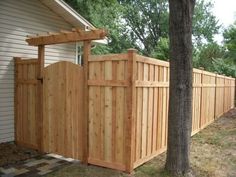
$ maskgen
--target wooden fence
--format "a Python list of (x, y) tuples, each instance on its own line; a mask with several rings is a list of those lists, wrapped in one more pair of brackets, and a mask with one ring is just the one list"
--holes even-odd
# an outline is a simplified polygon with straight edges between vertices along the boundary
[[(167, 133), (169, 90), (169, 63), (139, 55), (133, 50), (129, 50), (128, 53), (120, 54), (98, 55), (90, 56), (85, 68), (79, 66), (68, 62), (60, 62), (49, 66), (43, 69), (43, 109), (38, 111), (36, 103), (38, 99), (37, 95), (39, 87), (37, 87), (41, 81), (37, 79), (37, 60), (23, 60), (17, 59), (15, 63), (16, 73), (15, 105), (16, 141), (21, 144), (39, 149), (41, 145), (44, 152), (52, 152), (82, 160), (91, 164), (97, 165), (120, 170), (130, 172), (135, 168), (166, 150), (167, 140)], [(196, 69), (193, 69), (193, 103), (192, 134), (196, 133), (209, 124), (225, 112), (234, 107), (235, 79)], [(39, 111), (43, 111), (43, 120), (38, 119)], [(88, 98), (84, 92), (88, 84)], [(88, 103), (88, 107), (84, 106)]]
[(37, 81), (38, 67), (37, 69), (38, 59), (23, 60), (17, 57), (15, 60), (15, 139), (17, 143), (22, 145), (36, 149), (38, 148), (39, 136), (38, 131), (38, 127), (37, 108), (38, 96), (37, 98), (38, 92), (37, 85), (38, 79)]
[[(89, 90), (89, 163), (121, 170), (130, 171), (166, 150), (167, 140), (167, 129), (169, 85), (169, 63), (139, 55), (133, 50), (129, 50), (128, 53), (122, 54), (103, 55), (90, 57), (88, 68), (89, 76), (88, 84)], [(201, 70), (193, 69), (193, 107), (192, 134), (196, 133), (209, 124), (225, 112), (234, 107), (235, 79), (219, 75)]]

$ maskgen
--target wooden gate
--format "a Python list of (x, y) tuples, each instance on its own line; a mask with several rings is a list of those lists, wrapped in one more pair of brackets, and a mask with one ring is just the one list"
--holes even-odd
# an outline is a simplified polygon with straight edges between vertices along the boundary
[(59, 154), (64, 156), (82, 160), (83, 144), (84, 142), (82, 141), (83, 135), (82, 125), (83, 119), (83, 68), (78, 65), (68, 62), (63, 61), (50, 65), (44, 69), (43, 100), (44, 104), (43, 115), (44, 119), (43, 124), (43, 150), (46, 152), (51, 152)]
[[(17, 144), (47, 152), (57, 153), (64, 156), (82, 160), (84, 152), (84, 148), (86, 148), (86, 140), (82, 140), (82, 138), (86, 138), (87, 133), (82, 124), (84, 120), (83, 95), (83, 91), (84, 87), (83, 80), (84, 75), (83, 68), (78, 65), (68, 62), (60, 62), (50, 65), (43, 69), (43, 90), (38, 90), (42, 88), (37, 86), (42, 82), (36, 78), (38, 78), (38, 59), (31, 59), (23, 60), (17, 57), (15, 60), (15, 137)], [(43, 110), (39, 109), (39, 92), (43, 91)], [(40, 117), (41, 112), (43, 112), (43, 121)]]
[(39, 141), (38, 121), (37, 116), (38, 116), (37, 112), (38, 94), (37, 82), (38, 66), (37, 68), (38, 63), (38, 59), (31, 59), (23, 60), (19, 58), (15, 58), (15, 107), (15, 139), (17, 143), (31, 148), (38, 149)]

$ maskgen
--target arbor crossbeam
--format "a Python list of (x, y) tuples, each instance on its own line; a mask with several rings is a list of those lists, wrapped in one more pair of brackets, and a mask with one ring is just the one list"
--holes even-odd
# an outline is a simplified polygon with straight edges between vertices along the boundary
[(72, 31), (62, 31), (59, 33), (49, 33), (45, 35), (31, 36), (30, 38), (26, 39), (27, 44), (33, 46), (47, 45), (58, 44), (74, 42), (81, 41), (87, 41), (103, 39), (106, 37), (107, 33), (107, 31), (103, 29), (97, 29), (89, 31), (87, 31), (76, 29), (72, 29)]

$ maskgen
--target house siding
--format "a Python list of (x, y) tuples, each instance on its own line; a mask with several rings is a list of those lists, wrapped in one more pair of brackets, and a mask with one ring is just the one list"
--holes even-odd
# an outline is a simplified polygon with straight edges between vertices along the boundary
[[(70, 30), (72, 26), (64, 20), (64, 19), (53, 12), (38, 0), (0, 0), (0, 142), (14, 141), (14, 64), (13, 57), (33, 58), (37, 58), (37, 47), (28, 46), (25, 40), (27, 35), (31, 35), (45, 33), (49, 31), (57, 31), (61, 29), (66, 29)], [(45, 66), (60, 60), (64, 60), (74, 62), (75, 60), (76, 51), (75, 44), (62, 44), (58, 45), (46, 46), (45, 53)]]

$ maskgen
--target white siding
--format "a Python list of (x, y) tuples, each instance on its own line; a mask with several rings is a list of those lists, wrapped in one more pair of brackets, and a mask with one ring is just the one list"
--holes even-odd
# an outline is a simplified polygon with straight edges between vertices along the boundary
[[(22, 57), (37, 58), (37, 48), (35, 47), (28, 46), (25, 40), (27, 35), (31, 35), (39, 33), (45, 33), (49, 31), (54, 32), (58, 31), (61, 29), (70, 29), (73, 27), (60, 17), (50, 10), (38, 0), (0, 0), (0, 142), (10, 141), (14, 141), (14, 72), (13, 57)], [(74, 62), (75, 58), (75, 44), (65, 45), (66, 44), (46, 46), (46, 65), (61, 60), (65, 60)]]

